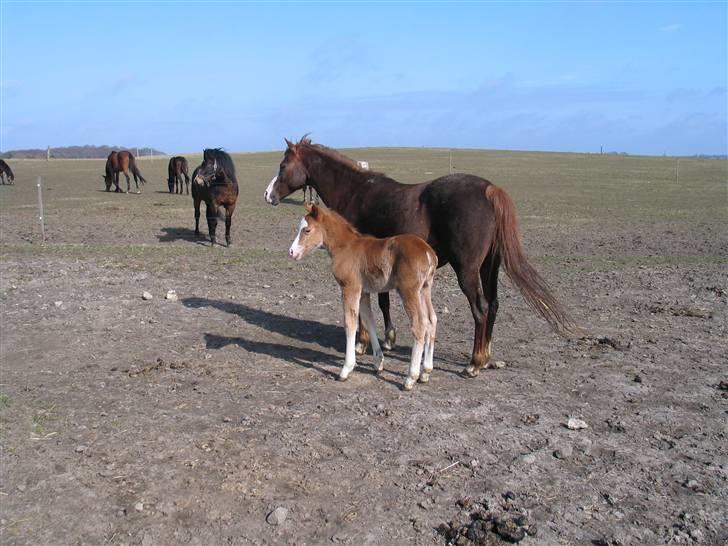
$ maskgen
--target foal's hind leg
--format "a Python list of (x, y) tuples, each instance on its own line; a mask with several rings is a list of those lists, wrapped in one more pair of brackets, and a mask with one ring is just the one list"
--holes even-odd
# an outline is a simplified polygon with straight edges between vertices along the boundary
[(376, 330), (376, 325), (371, 308), (370, 294), (366, 293), (362, 293), (360, 301), (359, 314), (361, 324), (362, 322), (368, 332), (372, 347), (374, 358), (374, 366), (377, 373), (381, 372), (383, 368), (383, 364), (384, 356), (378, 341)]
[(419, 382), (427, 383), (434, 366), (434, 344), (436, 335), (437, 319), (431, 300), (431, 295), (432, 281), (427, 281), (424, 286), (421, 293), (422, 305), (426, 311), (427, 317), (427, 333), (424, 351), (423, 364), (423, 369), (419, 378)]
[(402, 290), (400, 292), (406, 312), (410, 319), (414, 340), (411, 355), (410, 365), (407, 379), (405, 381), (404, 390), (411, 390), (420, 376), (420, 369), (423, 353), (426, 335), (426, 329), (425, 322), (427, 319), (426, 313), (421, 304), (420, 297), (417, 289), (411, 289), (406, 291)]
[(344, 318), (346, 337), (346, 352), (345, 363), (339, 374), (339, 379), (343, 381), (346, 380), (356, 364), (355, 349), (355, 338), (356, 334), (357, 318), (359, 314), (359, 303), (361, 296), (361, 287), (350, 285), (342, 289), (342, 295), (344, 311)]

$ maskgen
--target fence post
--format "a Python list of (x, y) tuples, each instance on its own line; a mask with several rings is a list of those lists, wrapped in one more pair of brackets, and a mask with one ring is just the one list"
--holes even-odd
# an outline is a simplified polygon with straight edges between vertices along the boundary
[(39, 219), (41, 230), (42, 238), (42, 242), (45, 243), (46, 237), (45, 239), (44, 216), (42, 196), (42, 180), (40, 176), (38, 176), (37, 181), (38, 198), (39, 214)]

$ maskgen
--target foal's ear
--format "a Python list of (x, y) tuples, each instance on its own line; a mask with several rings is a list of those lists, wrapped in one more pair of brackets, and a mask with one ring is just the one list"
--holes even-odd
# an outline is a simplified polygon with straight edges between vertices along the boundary
[(309, 212), (309, 213), (313, 219), (318, 219), (319, 213), (319, 208), (316, 204), (310, 203), (306, 205), (306, 207)]
[(305, 207), (308, 213), (311, 213), (312, 211), (313, 204), (309, 202), (306, 202), (305, 205)]

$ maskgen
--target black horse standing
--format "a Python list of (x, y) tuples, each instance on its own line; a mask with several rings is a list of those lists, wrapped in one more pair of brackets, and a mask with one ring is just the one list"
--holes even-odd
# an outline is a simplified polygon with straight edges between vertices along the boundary
[(169, 192), (181, 194), (183, 193), (183, 188), (186, 184), (186, 191), (188, 195), (190, 182), (188, 167), (188, 162), (186, 158), (182, 156), (175, 156), (170, 159), (168, 167), (168, 184)]
[(234, 212), (239, 191), (234, 164), (230, 156), (220, 149), (205, 149), (203, 153), (203, 162), (194, 170), (192, 178), (192, 195), (194, 203), (195, 217), (195, 235), (199, 236), (200, 202), (204, 201), (206, 205), (206, 214), (210, 238), (212, 245), (216, 242), (216, 230), (218, 218), (218, 211), (220, 206), (225, 208), (226, 243), (229, 247), (231, 243), (230, 231), (231, 227), (231, 219)]
[(0, 180), (4, 186), (6, 183), (6, 179), (8, 184), (14, 184), (14, 174), (10, 167), (4, 160), (0, 159)]

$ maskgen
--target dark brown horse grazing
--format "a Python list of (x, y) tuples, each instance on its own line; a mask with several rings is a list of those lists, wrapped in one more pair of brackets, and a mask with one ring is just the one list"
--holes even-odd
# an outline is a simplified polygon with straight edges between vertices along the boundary
[(4, 160), (0, 159), (0, 180), (4, 186), (7, 182), (7, 184), (14, 184), (14, 174), (10, 167)]
[(145, 185), (146, 182), (136, 165), (135, 159), (132, 153), (124, 150), (125, 151), (112, 151), (109, 155), (106, 162), (104, 179), (106, 187), (106, 191), (110, 191), (112, 183), (116, 186), (115, 192), (121, 192), (119, 185), (119, 173), (123, 172), (126, 178), (127, 186), (126, 194), (130, 192), (130, 181), (129, 170), (132, 174), (137, 188), (137, 193), (141, 193), (139, 186), (139, 180)]
[(206, 205), (206, 214), (211, 242), (213, 246), (217, 240), (215, 236), (219, 206), (225, 207), (226, 242), (229, 247), (232, 243), (230, 235), (231, 219), (235, 209), (239, 189), (236, 177), (234, 164), (230, 156), (220, 149), (205, 149), (203, 153), (203, 163), (194, 170), (192, 178), (192, 194), (195, 212), (195, 235), (199, 236), (200, 202), (204, 201)]
[(186, 192), (189, 196), (189, 189), (190, 181), (188, 169), (188, 162), (186, 158), (182, 156), (175, 156), (170, 159), (168, 167), (168, 184), (169, 192), (181, 194), (183, 193), (183, 188), (186, 183)]
[[(439, 265), (451, 264), (470, 305), (475, 327), (472, 357), (465, 374), (475, 377), (483, 367), (487, 367), (491, 354), (492, 331), (498, 308), (497, 285), (499, 266), (503, 263), (507, 274), (519, 289), (528, 304), (559, 332), (569, 332), (575, 327), (564, 309), (553, 295), (544, 281), (528, 262), (519, 239), (515, 208), (509, 195), (501, 188), (480, 177), (464, 174), (454, 174), (416, 185), (402, 184), (382, 174), (363, 169), (354, 161), (332, 149), (314, 144), (305, 137), (296, 144), (287, 141), (287, 147), (277, 175), (270, 183), (264, 195), (267, 202), (276, 206), (282, 198), (307, 185), (312, 186), (327, 206), (339, 213), (361, 232), (378, 237), (386, 237), (404, 233), (412, 233), (427, 241), (437, 253)], [(381, 292), (379, 300), (384, 316), (387, 341), (394, 342), (395, 335), (389, 314), (389, 295)], [(367, 329), (359, 327), (361, 339)]]

